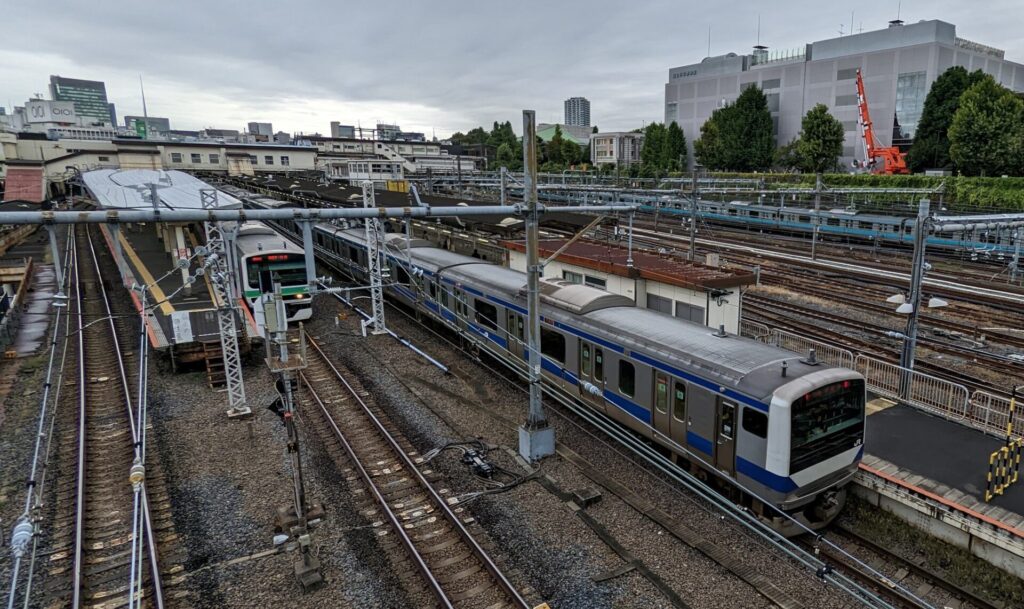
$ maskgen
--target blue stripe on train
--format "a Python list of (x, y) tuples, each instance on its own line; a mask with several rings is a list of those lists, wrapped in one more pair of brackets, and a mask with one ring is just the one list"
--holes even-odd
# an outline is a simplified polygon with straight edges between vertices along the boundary
[(710, 456), (713, 454), (713, 447), (712, 442), (688, 430), (686, 436), (687, 445), (701, 451)]
[(650, 411), (635, 403), (627, 399), (622, 397), (607, 389), (604, 389), (604, 398), (608, 401), (614, 404), (638, 420), (649, 426), (651, 425), (651, 415)]
[(791, 478), (775, 474), (737, 455), (736, 460), (736, 471), (756, 481), (761, 484), (781, 493), (788, 493), (798, 488), (798, 486)]

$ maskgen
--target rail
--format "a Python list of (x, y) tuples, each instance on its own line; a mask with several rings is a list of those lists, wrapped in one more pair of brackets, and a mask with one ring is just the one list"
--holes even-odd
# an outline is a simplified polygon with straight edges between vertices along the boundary
[[(478, 559), (507, 597), (513, 601), (513, 606), (523, 609), (531, 609), (529, 605), (490, 557), (469, 532), (460, 518), (454, 513), (446, 500), (436, 491), (417, 466), (362, 398), (325, 354), (315, 340), (308, 338), (308, 345), (344, 387), (394, 453), (400, 459), (405, 470), (411, 473), (458, 535)], [(355, 452), (304, 374), (299, 373), (351, 459), (391, 522), (392, 526), (413, 558), (419, 570), (423, 573), (436, 597), (444, 607), (454, 607), (447, 595), (406, 532), (404, 527), (361, 463)]]

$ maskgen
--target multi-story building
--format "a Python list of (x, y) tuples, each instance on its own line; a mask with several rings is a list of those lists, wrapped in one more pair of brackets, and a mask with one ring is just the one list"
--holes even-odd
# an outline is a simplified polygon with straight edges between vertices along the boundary
[(262, 141), (268, 141), (273, 138), (274, 134), (272, 127), (272, 123), (266, 122), (249, 122), (247, 127), (250, 135), (260, 136)]
[(566, 125), (587, 127), (591, 126), (590, 107), (590, 101), (583, 97), (572, 97), (564, 101), (564, 122)]
[(356, 130), (355, 126), (347, 125), (343, 125), (338, 121), (330, 121), (331, 133), (331, 137), (336, 138), (356, 138), (355, 132)]
[(100, 81), (93, 81), (67, 78), (51, 74), (49, 87), (52, 100), (73, 102), (78, 116), (83, 118), (90, 124), (103, 124), (113, 126), (117, 124), (113, 111), (113, 105), (108, 102), (104, 83)]
[(644, 137), (642, 133), (632, 132), (609, 132), (593, 134), (590, 139), (590, 155), (591, 163), (595, 165), (606, 164), (614, 164), (620, 166), (628, 166), (640, 162), (640, 155)]
[(861, 69), (876, 135), (883, 146), (896, 145), (906, 148), (912, 142), (928, 90), (935, 79), (951, 66), (962, 66), (970, 71), (979, 69), (993, 76), (1001, 84), (1016, 91), (1024, 91), (1024, 65), (1004, 60), (1004, 51), (957, 37), (955, 26), (935, 19), (907, 25), (895, 20), (885, 29), (811, 42), (798, 50), (777, 52), (759, 45), (747, 56), (733, 53), (704, 59), (698, 63), (670, 69), (665, 89), (665, 122), (676, 121), (684, 131), (690, 150), (688, 157), (693, 164), (692, 144), (700, 135), (700, 128), (715, 110), (735, 100), (744, 88), (757, 85), (766, 93), (777, 145), (785, 144), (799, 135), (803, 115), (819, 102), (825, 104), (843, 125), (846, 134), (840, 163), (848, 168), (854, 160), (864, 161), (858, 125), (856, 71)]

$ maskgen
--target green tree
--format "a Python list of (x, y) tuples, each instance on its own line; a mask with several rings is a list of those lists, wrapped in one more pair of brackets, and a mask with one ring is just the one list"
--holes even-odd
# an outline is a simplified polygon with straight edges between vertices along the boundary
[(710, 170), (721, 170), (727, 168), (725, 156), (722, 147), (722, 139), (720, 133), (720, 126), (727, 118), (723, 114), (728, 114), (731, 108), (727, 107), (714, 110), (711, 117), (702, 124), (700, 137), (694, 141), (694, 147), (695, 157), (699, 164)]
[(804, 167), (798, 150), (799, 142), (799, 138), (794, 137), (791, 141), (777, 148), (775, 154), (773, 168), (782, 171), (790, 172), (800, 170)]
[(554, 134), (546, 146), (546, 162), (551, 164), (560, 166), (565, 163), (563, 154), (565, 141), (560, 126), (556, 125)]
[(695, 142), (695, 153), (701, 164), (710, 169), (738, 171), (756, 171), (768, 169), (773, 162), (775, 150), (771, 115), (768, 109), (766, 96), (757, 86), (745, 88), (734, 103), (714, 111), (701, 129), (702, 143)]
[(948, 132), (961, 97), (966, 90), (985, 77), (981, 69), (969, 74), (962, 66), (954, 66), (942, 73), (931, 85), (923, 106), (921, 118), (917, 125), (913, 144), (907, 154), (907, 162), (912, 172), (920, 172), (930, 168), (952, 168), (952, 161), (950, 157)]
[(521, 158), (517, 160), (514, 150), (508, 143), (501, 143), (496, 150), (496, 162), (499, 167), (503, 166), (510, 169), (514, 165), (522, 164)]
[(1000, 85), (990, 76), (986, 76), (962, 94), (948, 133), (950, 143), (949, 152), (950, 157), (960, 171), (968, 175), (988, 175), (1017, 174), (1024, 170), (1024, 102), (1011, 91)]
[(676, 121), (672, 121), (667, 128), (665, 143), (666, 170), (673, 171), (680, 171), (687, 165), (687, 151), (685, 135), (679, 126)]
[(592, 134), (596, 134), (599, 132), (598, 127), (599, 126), (594, 125), (592, 128)]
[(640, 153), (641, 163), (645, 169), (651, 172), (664, 168), (664, 153), (665, 141), (667, 136), (665, 128), (663, 124), (654, 122), (647, 125), (644, 129), (644, 137)]
[(807, 171), (818, 173), (835, 170), (837, 159), (842, 153), (842, 145), (845, 137), (843, 125), (830, 114), (826, 105), (817, 103), (802, 119), (802, 127), (797, 146), (797, 150), (801, 163), (801, 167)]

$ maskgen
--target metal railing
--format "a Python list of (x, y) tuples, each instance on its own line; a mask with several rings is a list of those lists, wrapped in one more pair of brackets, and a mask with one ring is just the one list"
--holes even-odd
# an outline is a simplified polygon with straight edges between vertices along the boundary
[(969, 391), (965, 386), (946, 380), (863, 355), (857, 355), (855, 362), (855, 369), (863, 374), (867, 380), (867, 388), (875, 393), (961, 423), (968, 423)]
[(771, 334), (771, 330), (767, 325), (757, 322), (741, 319), (740, 324), (740, 335), (749, 338), (765, 342), (765, 338)]
[(813, 348), (815, 352), (815, 359), (822, 362), (840, 367), (853, 368), (855, 359), (853, 352), (828, 343), (812, 339), (784, 330), (776, 328), (771, 330), (770, 341), (775, 346), (805, 355)]
[(1011, 399), (981, 390), (977, 390), (970, 396), (967, 418), (969, 424), (985, 432), (1001, 437), (1006, 437), (1008, 429), (1018, 430), (1010, 435), (1021, 438), (1019, 431), (1024, 428), (1024, 410), (1018, 409), (1013, 414), (1013, 425), (1009, 428)]

